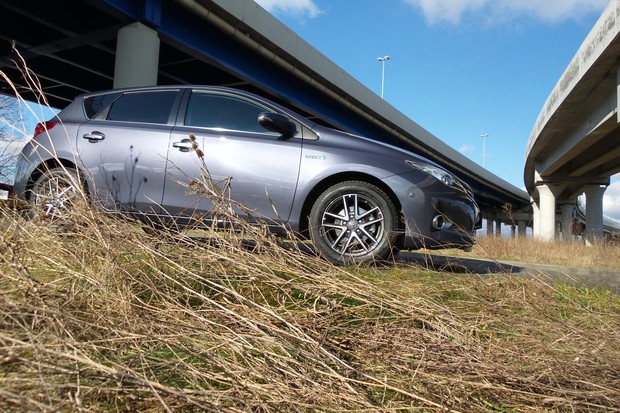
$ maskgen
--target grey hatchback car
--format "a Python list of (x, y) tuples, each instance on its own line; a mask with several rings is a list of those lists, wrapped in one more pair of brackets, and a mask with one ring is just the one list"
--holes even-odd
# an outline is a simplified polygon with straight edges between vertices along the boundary
[(439, 165), (408, 151), (320, 125), (260, 96), (232, 88), (182, 85), (146, 87), (103, 91), (79, 96), (51, 120), (38, 124), (34, 136), (24, 148), (18, 163), (14, 188), (17, 196), (30, 202), (34, 210), (52, 219), (61, 216), (70, 205), (70, 195), (82, 187), (94, 204), (108, 211), (119, 211), (149, 223), (180, 226), (195, 225), (198, 216), (202, 223), (211, 225), (219, 218), (213, 213), (214, 199), (189, 193), (187, 182), (200, 176), (205, 167), (214, 183), (227, 181), (230, 197), (238, 204), (237, 211), (241, 218), (286, 234), (292, 232), (310, 239), (318, 253), (333, 263), (363, 263), (387, 258), (396, 251), (424, 248), (468, 248), (474, 243), (472, 236), (479, 219), (479, 210), (469, 186)]

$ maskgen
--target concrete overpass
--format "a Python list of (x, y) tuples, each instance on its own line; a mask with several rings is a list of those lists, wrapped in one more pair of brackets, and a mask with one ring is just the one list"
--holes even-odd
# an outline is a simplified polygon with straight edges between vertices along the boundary
[[(620, 114), (618, 110), (620, 79), (620, 0), (611, 0), (599, 19), (577, 52), (546, 101), (539, 115), (529, 138), (524, 169), (526, 187), (533, 200), (534, 226), (534, 236), (547, 240), (554, 239), (559, 232), (565, 239), (572, 236), (573, 218), (582, 216), (583, 212), (575, 209), (577, 197), (585, 192), (586, 200), (585, 223), (586, 238), (590, 240), (602, 238), (604, 232), (603, 195), (612, 175), (620, 172)], [(612, 226), (605, 231), (615, 231)]]
[[(531, 217), (530, 197), (526, 192), (499, 178), (450, 147), (400, 112), (352, 77), (251, 0), (64, 0), (61, 7), (57, 2), (43, 1), (3, 0), (0, 4), (0, 68), (17, 84), (19, 93), (27, 100), (38, 99), (31, 93), (32, 85), (14, 64), (22, 58), (30, 70), (35, 73), (51, 106), (61, 109), (79, 93), (129, 85), (156, 84), (212, 84), (236, 87), (264, 95), (326, 125), (410, 149), (450, 169), (473, 187), (485, 218), (499, 230), (499, 222), (518, 224), (523, 233)], [(0, 79), (0, 93), (14, 94), (4, 79)], [(12, 41), (21, 57), (10, 50)]]

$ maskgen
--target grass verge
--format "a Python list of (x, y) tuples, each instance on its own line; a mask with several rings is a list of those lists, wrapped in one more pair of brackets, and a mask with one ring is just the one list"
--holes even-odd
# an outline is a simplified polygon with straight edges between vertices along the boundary
[(208, 241), (164, 232), (153, 238), (131, 222), (115, 219), (85, 208), (71, 232), (51, 232), (11, 211), (2, 211), (0, 241), (0, 409), (10, 412), (95, 411), (171, 411), (277, 412), (281, 411), (556, 412), (618, 411), (620, 404), (620, 298), (609, 292), (521, 279), (505, 274), (485, 278), (434, 271), (411, 265), (338, 268), (274, 239), (254, 227), (239, 233), (208, 232)]

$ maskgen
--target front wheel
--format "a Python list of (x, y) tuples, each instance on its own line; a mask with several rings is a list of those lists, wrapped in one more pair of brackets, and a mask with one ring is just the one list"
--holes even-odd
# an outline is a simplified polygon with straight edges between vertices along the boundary
[(310, 214), (310, 236), (315, 247), (322, 256), (331, 262), (337, 264), (359, 264), (386, 260), (394, 250), (399, 228), (398, 214), (392, 201), (382, 190), (371, 184), (360, 181), (348, 181), (334, 185), (321, 194), (313, 205)]

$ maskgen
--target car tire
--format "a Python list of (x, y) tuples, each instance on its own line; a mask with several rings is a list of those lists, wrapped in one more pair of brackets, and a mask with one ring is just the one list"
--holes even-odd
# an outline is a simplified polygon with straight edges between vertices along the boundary
[(30, 218), (44, 224), (51, 230), (58, 232), (64, 231), (75, 225), (76, 220), (75, 214), (77, 205), (85, 200), (82, 183), (75, 169), (62, 167), (57, 167), (45, 171), (37, 179), (34, 183), (30, 191), (28, 199), (30, 206)]
[(338, 265), (359, 264), (384, 261), (390, 257), (397, 249), (395, 244), (398, 237), (399, 229), (398, 213), (393, 203), (384, 191), (373, 185), (362, 181), (347, 181), (335, 185), (324, 191), (317, 199), (311, 209), (309, 227), (311, 239), (318, 253), (327, 260)]

